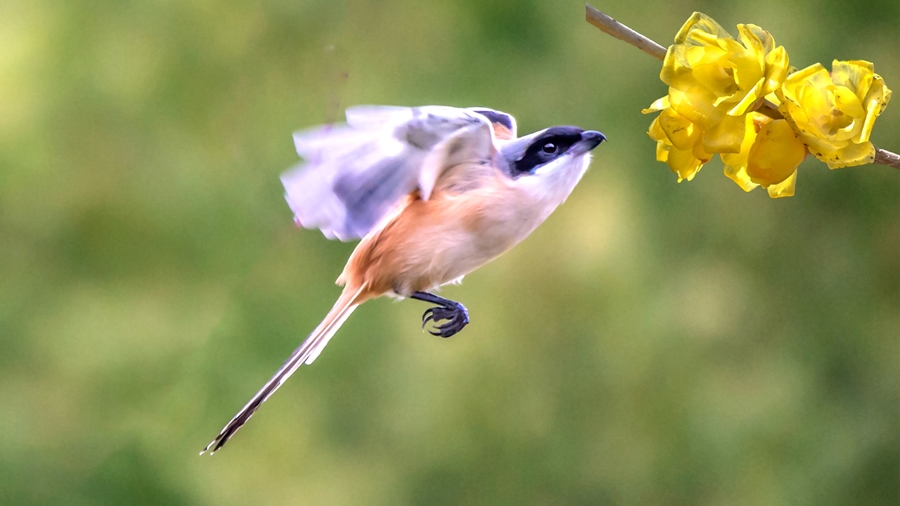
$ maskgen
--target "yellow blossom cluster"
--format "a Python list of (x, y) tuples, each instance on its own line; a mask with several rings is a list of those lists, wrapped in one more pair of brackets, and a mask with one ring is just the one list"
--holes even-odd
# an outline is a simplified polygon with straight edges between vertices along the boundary
[(832, 169), (872, 163), (875, 156), (875, 149), (869, 139), (875, 120), (886, 108), (892, 93), (879, 75), (874, 73), (874, 65), (866, 61), (840, 61), (834, 60), (830, 75), (819, 62), (790, 75), (776, 94), (780, 100), (779, 110), (814, 156), (826, 163)]
[[(725, 164), (725, 174), (747, 192), (761, 185), (774, 198), (793, 195), (797, 168), (809, 152), (833, 168), (872, 163), (876, 151), (869, 140), (874, 121), (887, 105), (892, 93), (868, 61), (834, 62), (830, 75), (820, 64), (790, 74), (787, 51), (776, 43), (768, 32), (752, 24), (738, 25), (739, 40), (735, 39), (711, 18), (701, 13), (694, 13), (677, 34), (673, 45), (668, 48), (660, 77), (669, 87), (668, 94), (653, 103), (644, 113), (660, 112), (647, 133), (657, 144), (656, 159), (665, 162), (681, 181), (692, 179), (703, 165), (718, 153)], [(785, 119), (773, 119), (756, 111), (766, 99), (775, 103)]]

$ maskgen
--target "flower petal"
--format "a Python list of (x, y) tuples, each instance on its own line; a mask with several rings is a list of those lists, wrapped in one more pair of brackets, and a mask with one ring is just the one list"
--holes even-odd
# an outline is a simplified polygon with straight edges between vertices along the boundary
[(704, 148), (703, 144), (698, 138), (698, 142), (693, 146), (692, 151), (693, 156), (699, 160), (703, 164), (708, 163), (712, 158), (714, 154), (707, 152)]
[(647, 114), (660, 111), (669, 107), (670, 107), (668, 96), (663, 96), (655, 101), (647, 108), (642, 110), (642, 114)]
[(669, 152), (672, 146), (666, 145), (664, 142), (660, 141), (657, 144), (656, 153), (656, 157), (657, 161), (662, 162), (667, 162), (668, 160)]
[(724, 172), (725, 175), (732, 180), (746, 192), (749, 192), (758, 187), (759, 185), (753, 182), (747, 174), (745, 166), (725, 165)]
[(729, 60), (735, 67), (734, 74), (734, 79), (736, 83), (740, 88), (745, 90), (753, 88), (765, 75), (765, 55), (762, 41), (745, 25), (738, 25), (741, 41), (745, 44), (742, 46), (738, 45), (735, 51), (730, 55)]
[(835, 85), (845, 87), (859, 92), (858, 99), (862, 100), (868, 93), (874, 79), (874, 66), (871, 62), (859, 60), (845, 61), (834, 60), (832, 64), (831, 78)]
[(703, 135), (703, 146), (708, 152), (715, 153), (738, 153), (745, 135), (745, 118), (742, 116), (736, 116), (724, 115), (722, 120), (710, 129), (705, 131)]
[(711, 34), (718, 38), (732, 38), (730, 34), (723, 28), (712, 18), (700, 12), (694, 12), (681, 28), (675, 37), (675, 43), (677, 44), (686, 42), (692, 31), (696, 30)]
[(790, 74), (785, 80), (781, 89), (775, 92), (779, 95), (779, 99), (783, 102), (787, 100), (792, 102), (799, 103), (800, 99), (798, 95), (806, 85), (816, 88), (821, 88), (833, 84), (827, 71), (819, 62)]
[(766, 75), (762, 95), (767, 95), (780, 88), (787, 76), (789, 64), (789, 58), (787, 53), (783, 46), (779, 46), (766, 55)]
[(842, 148), (834, 151), (825, 151), (822, 156), (816, 156), (827, 164), (830, 169), (835, 169), (873, 163), (875, 158), (875, 146), (870, 142), (857, 144), (849, 143)]
[(760, 79), (755, 86), (749, 90), (743, 98), (732, 109), (728, 111), (728, 114), (732, 116), (738, 116), (743, 114), (755, 104), (759, 99), (761, 90), (762, 90), (764, 82)]
[(659, 116), (653, 120), (647, 133), (650, 138), (655, 141), (668, 141), (664, 131), (661, 128), (659, 124)]
[(864, 142), (868, 141), (876, 119), (887, 106), (892, 95), (892, 91), (886, 86), (883, 79), (875, 73), (873, 83), (868, 93), (864, 98), (862, 102), (866, 112), (866, 116), (859, 134), (858, 142)]
[(776, 198), (789, 197), (794, 195), (797, 175), (797, 171), (795, 171), (787, 178), (783, 182), (769, 186), (767, 189), (770, 198)]
[(715, 96), (700, 86), (696, 86), (686, 92), (670, 87), (669, 94), (669, 100), (674, 110), (692, 122), (698, 125), (701, 130), (705, 131), (722, 121), (723, 117), (725, 116), (724, 112), (713, 105)]
[(745, 191), (748, 192), (760, 186), (752, 181), (746, 171), (747, 160), (749, 155), (749, 152), (757, 136), (755, 121), (758, 120), (761, 125), (771, 121), (771, 119), (758, 113), (751, 113), (744, 116), (745, 126), (745, 132), (739, 153), (721, 153), (720, 157), (725, 165), (724, 170), (724, 174), (731, 179)]
[(690, 182), (703, 165), (702, 161), (693, 156), (692, 151), (685, 151), (672, 148), (669, 150), (667, 163), (671, 170), (678, 175), (678, 183), (686, 179)]
[(659, 114), (658, 121), (659, 126), (674, 147), (681, 150), (692, 150), (699, 138), (701, 132), (693, 123), (683, 116), (671, 109), (665, 109)]
[(749, 152), (747, 163), (747, 174), (753, 182), (765, 187), (782, 182), (794, 173), (807, 154), (806, 147), (784, 119), (772, 121), (763, 126)]

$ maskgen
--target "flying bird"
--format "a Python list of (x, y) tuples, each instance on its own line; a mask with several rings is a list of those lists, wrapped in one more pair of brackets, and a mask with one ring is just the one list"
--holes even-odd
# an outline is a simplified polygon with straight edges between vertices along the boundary
[(424, 312), (421, 325), (433, 324), (432, 334), (447, 338), (457, 333), (469, 323), (468, 310), (461, 304), (432, 293), (440, 286), (455, 282), (521, 242), (567, 198), (588, 168), (592, 150), (606, 138), (602, 133), (570, 126), (555, 126), (518, 138), (516, 120), (509, 114), (487, 108), (356, 106), (345, 111), (346, 124), (322, 126), (293, 134), (297, 152), (305, 161), (284, 173), (281, 178), (297, 226), (319, 229), (326, 237), (343, 241), (361, 239), (336, 282), (344, 289), (327, 316), (257, 393), (201, 452), (216, 452), (301, 365), (311, 364), (358, 305), (384, 295), (422, 300), (435, 305)]

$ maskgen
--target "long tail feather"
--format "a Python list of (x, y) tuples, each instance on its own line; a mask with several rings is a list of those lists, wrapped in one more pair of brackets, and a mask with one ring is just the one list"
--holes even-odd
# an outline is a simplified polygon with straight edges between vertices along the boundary
[(231, 420), (221, 431), (216, 438), (201, 451), (201, 455), (208, 451), (213, 454), (227, 442), (252, 416), (267, 399), (304, 363), (311, 364), (318, 356), (327, 343), (353, 311), (362, 301), (360, 297), (364, 290), (365, 286), (353, 291), (346, 288), (329, 313), (321, 323), (291, 355), (284, 364), (272, 377)]

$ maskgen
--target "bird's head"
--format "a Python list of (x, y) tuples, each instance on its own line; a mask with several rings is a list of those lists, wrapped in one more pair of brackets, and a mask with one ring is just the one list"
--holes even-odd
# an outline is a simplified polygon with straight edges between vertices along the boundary
[(589, 159), (591, 151), (607, 138), (602, 133), (570, 126), (554, 126), (505, 143), (500, 147), (500, 152), (508, 165), (508, 173), (514, 180), (522, 177), (538, 175), (548, 175), (559, 171), (570, 172), (574, 170), (583, 173)]

